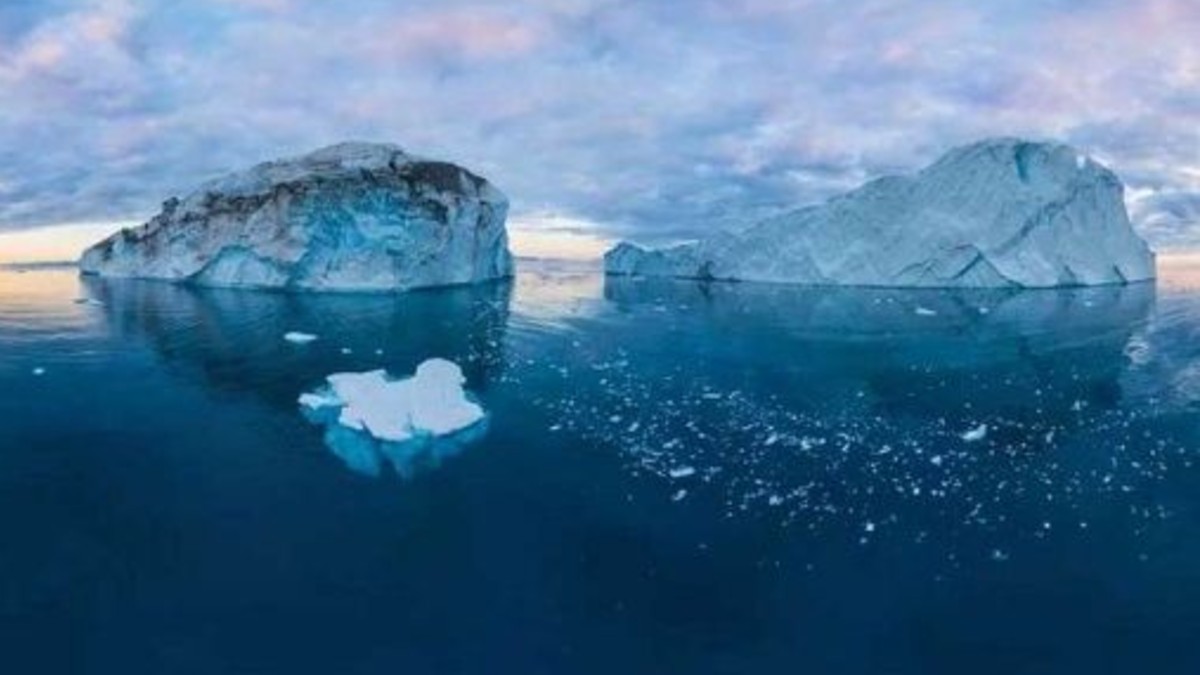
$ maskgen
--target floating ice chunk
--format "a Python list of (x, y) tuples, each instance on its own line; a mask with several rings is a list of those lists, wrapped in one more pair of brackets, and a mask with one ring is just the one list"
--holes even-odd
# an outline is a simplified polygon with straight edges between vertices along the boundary
[(978, 426), (968, 430), (960, 435), (961, 439), (967, 442), (974, 442), (982, 440), (986, 437), (988, 430), (987, 424), (980, 424)]
[(690, 466), (681, 466), (669, 470), (669, 476), (674, 479), (689, 477), (695, 474), (696, 470)]
[(46, 369), (42, 367), (36, 367), (32, 369), (32, 374), (35, 376), (40, 376), (45, 375)]
[(922, 316), (937, 316), (937, 311), (922, 306), (918, 306), (915, 310), (915, 314)]
[(675, 502), (681, 501), (683, 499), (687, 496), (687, 489), (680, 489), (671, 497), (672, 501)]
[(293, 331), (286, 333), (283, 337), (284, 340), (295, 344), (306, 344), (314, 341), (318, 339), (316, 335), (307, 333)]
[(299, 402), (308, 407), (341, 407), (338, 423), (351, 429), (365, 432), (382, 441), (403, 442), (417, 437), (447, 435), (467, 428), (481, 421), (485, 416), (482, 408), (468, 398), (463, 386), (465, 379), (459, 366), (453, 362), (437, 358), (427, 360), (418, 366), (414, 375), (408, 379), (393, 380), (382, 370), (359, 373), (338, 373), (327, 377), (328, 387), (303, 395)]
[(299, 403), (308, 408), (315, 410), (328, 407), (338, 407), (342, 405), (342, 401), (330, 392), (310, 392), (302, 394), (299, 398)]

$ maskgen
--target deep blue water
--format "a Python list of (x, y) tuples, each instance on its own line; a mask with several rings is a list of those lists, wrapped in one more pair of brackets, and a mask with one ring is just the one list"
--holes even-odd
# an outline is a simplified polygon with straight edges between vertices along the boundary
[[(1200, 673), (1200, 293), (1183, 278), (1150, 286), (1010, 294), (797, 289), (771, 286), (607, 280), (595, 274), (541, 268), (522, 272), (514, 284), (379, 297), (302, 296), (79, 280), (67, 269), (0, 273), (0, 667), (12, 673), (1101, 673)], [(489, 416), (482, 432), (411, 451), (345, 441), (306, 420), (295, 400), (334, 372), (385, 368), (399, 377), (433, 355), (457, 361)], [(320, 340), (302, 347), (281, 339), (288, 330), (316, 333)]]

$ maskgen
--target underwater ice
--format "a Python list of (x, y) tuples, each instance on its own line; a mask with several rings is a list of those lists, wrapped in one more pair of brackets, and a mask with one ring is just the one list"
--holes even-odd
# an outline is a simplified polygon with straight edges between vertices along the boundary
[(327, 386), (301, 396), (299, 400), (302, 405), (314, 409), (340, 407), (338, 423), (347, 428), (364, 432), (381, 441), (401, 442), (421, 437), (447, 435), (467, 428), (481, 421), (485, 415), (481, 407), (469, 399), (463, 387), (465, 378), (460, 367), (451, 361), (435, 358), (421, 362), (413, 376), (405, 379), (391, 379), (384, 370), (355, 373), (337, 373), (327, 377)]

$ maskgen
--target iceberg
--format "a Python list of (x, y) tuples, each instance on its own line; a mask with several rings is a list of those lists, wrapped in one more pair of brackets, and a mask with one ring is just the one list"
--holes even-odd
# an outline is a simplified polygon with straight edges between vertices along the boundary
[(952, 150), (930, 166), (913, 175), (883, 177), (819, 205), (798, 209), (757, 223), (740, 232), (722, 233), (698, 242), (652, 251), (624, 241), (605, 254), (605, 272), (614, 275), (771, 282), (829, 286), (919, 287), (1050, 287), (1122, 284), (1154, 279), (1155, 256), (1132, 228), (1124, 201), (1124, 186), (1113, 172), (1066, 145), (1003, 138), (986, 140)]
[(307, 418), (326, 427), (324, 439), (330, 450), (352, 470), (365, 475), (378, 476), (386, 460), (400, 476), (410, 477), (423, 467), (436, 467), (444, 459), (460, 452), (465, 445), (477, 439), (486, 430), (486, 414), (462, 387), (466, 380), (459, 366), (451, 361), (436, 358), (427, 360), (418, 366), (414, 375), (405, 379), (393, 379), (383, 370), (358, 373), (338, 373), (326, 377), (326, 385), (300, 396), (299, 402)]
[(425, 436), (441, 436), (464, 430), (484, 419), (484, 410), (469, 398), (463, 387), (465, 378), (460, 367), (451, 361), (435, 358), (421, 363), (412, 377), (398, 380), (390, 378), (384, 370), (356, 373), (337, 373), (327, 377), (327, 386), (301, 396), (299, 402), (306, 407), (315, 409), (331, 407), (339, 409), (338, 423), (353, 430), (365, 432), (381, 441), (402, 442)]
[(479, 282), (511, 276), (513, 267), (505, 226), (508, 204), (506, 197), (484, 178), (453, 164), (412, 156), (394, 145), (350, 142), (332, 146), (300, 157), (270, 162), (207, 183), (186, 198), (167, 200), (159, 214), (140, 227), (124, 230), (86, 250), (79, 263), (82, 274), (110, 277), (161, 279), (207, 286), (249, 287), (323, 291), (391, 291)]

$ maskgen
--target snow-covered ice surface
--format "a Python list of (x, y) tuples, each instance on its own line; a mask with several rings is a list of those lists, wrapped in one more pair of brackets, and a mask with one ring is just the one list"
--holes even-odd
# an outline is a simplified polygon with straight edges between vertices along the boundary
[(952, 150), (932, 165), (914, 175), (881, 177), (823, 204), (800, 209), (762, 221), (736, 233), (721, 233), (699, 242), (652, 251), (624, 242), (605, 254), (606, 270), (611, 274), (874, 287), (1044, 287), (1121, 284), (1155, 277), (1154, 255), (1132, 229), (1125, 205), (1123, 185), (1114, 173), (1063, 145), (1004, 138), (987, 140)]
[(382, 370), (360, 373), (339, 373), (328, 376), (327, 385), (316, 392), (302, 394), (300, 403), (311, 408), (335, 407), (339, 409), (338, 422), (344, 426), (368, 433), (379, 440), (401, 442), (423, 435), (440, 436), (464, 429), (484, 419), (484, 412), (478, 404), (469, 400), (463, 387), (465, 380), (461, 368), (453, 362), (435, 358), (421, 363), (413, 376), (395, 380)]
[[(315, 421), (361, 433), (379, 442), (378, 452), (390, 459), (398, 472), (406, 475), (411, 472), (408, 466), (417, 454), (433, 441), (475, 427), (486, 418), (481, 406), (471, 399), (463, 387), (466, 381), (460, 366), (448, 360), (433, 357), (421, 363), (411, 377), (395, 379), (383, 370), (355, 373), (336, 373), (326, 377), (326, 385), (300, 396), (299, 402)], [(364, 458), (371, 446), (339, 429), (332, 429), (329, 437), (331, 445), (354, 469), (377, 465)], [(370, 468), (367, 473), (378, 473), (378, 468)]]

